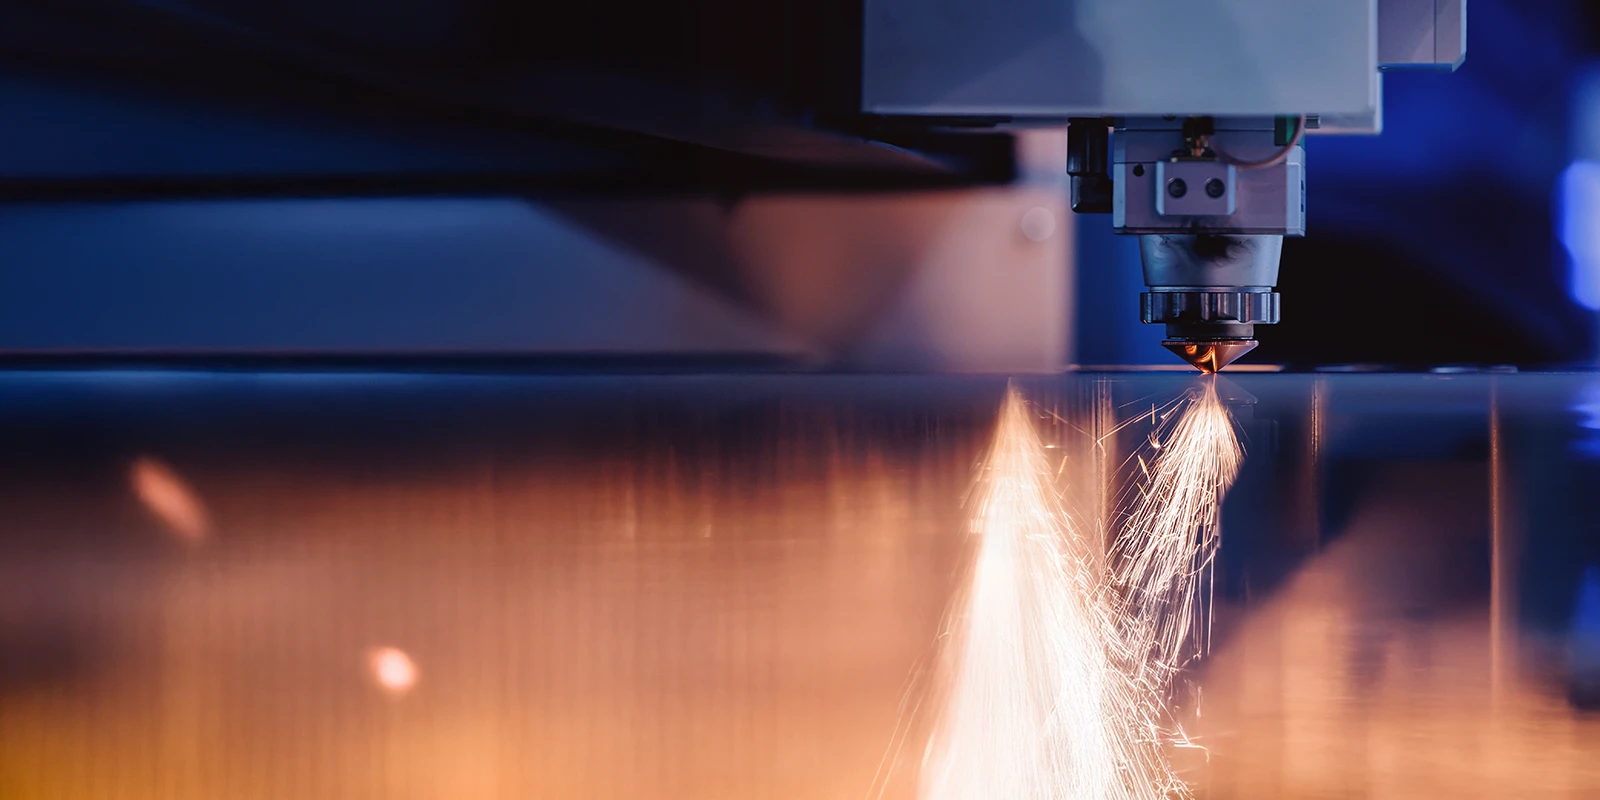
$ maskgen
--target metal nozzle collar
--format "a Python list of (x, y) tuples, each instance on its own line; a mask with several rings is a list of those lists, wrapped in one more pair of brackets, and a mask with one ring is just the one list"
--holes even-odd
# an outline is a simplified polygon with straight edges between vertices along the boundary
[(1168, 335), (1164, 345), (1190, 365), (1207, 372), (1217, 372), (1256, 346), (1255, 325), (1279, 322), (1280, 298), (1272, 289), (1277, 283), (1283, 236), (1243, 234), (1215, 231), (1141, 235), (1140, 248), (1147, 291), (1141, 295), (1141, 318), (1144, 323), (1164, 324)]
[(1144, 323), (1159, 324), (1181, 323), (1186, 325), (1199, 324), (1276, 324), (1280, 317), (1280, 297), (1278, 293), (1262, 289), (1242, 289), (1217, 291), (1166, 291), (1146, 292), (1141, 294), (1141, 319)]

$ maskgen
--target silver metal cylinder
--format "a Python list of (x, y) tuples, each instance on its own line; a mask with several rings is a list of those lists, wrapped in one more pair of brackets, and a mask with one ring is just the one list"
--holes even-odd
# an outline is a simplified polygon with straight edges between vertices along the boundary
[(1152, 292), (1173, 291), (1269, 291), (1277, 284), (1283, 237), (1279, 235), (1175, 234), (1146, 234), (1139, 237), (1145, 282)]
[(1277, 281), (1282, 241), (1281, 235), (1154, 234), (1140, 236), (1141, 256), (1148, 291), (1141, 296), (1141, 320), (1147, 323), (1166, 325), (1169, 340), (1252, 339), (1255, 324), (1276, 324), (1279, 319), (1279, 295), (1271, 289)]

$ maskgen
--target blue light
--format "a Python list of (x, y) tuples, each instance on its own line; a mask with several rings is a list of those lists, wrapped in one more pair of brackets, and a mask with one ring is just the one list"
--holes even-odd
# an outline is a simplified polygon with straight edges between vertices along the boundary
[(1600, 568), (1590, 564), (1585, 570), (1574, 607), (1572, 622), (1572, 637), (1576, 656), (1585, 656), (1592, 669), (1600, 659)]
[(1591, 430), (1600, 430), (1600, 382), (1591, 382), (1581, 391), (1579, 402), (1572, 409), (1580, 415), (1579, 426)]
[(1587, 458), (1600, 460), (1600, 380), (1591, 380), (1580, 391), (1571, 409), (1577, 416), (1577, 424), (1582, 430), (1578, 432), (1572, 445), (1577, 454)]
[(1569, 165), (1562, 174), (1559, 182), (1560, 200), (1560, 238), (1568, 253), (1571, 262), (1570, 291), (1575, 301), (1592, 310), (1600, 310), (1600, 162), (1578, 161)]

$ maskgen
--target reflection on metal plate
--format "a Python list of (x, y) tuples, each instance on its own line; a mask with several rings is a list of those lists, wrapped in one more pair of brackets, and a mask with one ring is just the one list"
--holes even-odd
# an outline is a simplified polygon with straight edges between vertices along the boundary
[[(105, 798), (795, 798), (914, 797), (928, 724), (896, 728), (917, 696), (943, 614), (971, 567), (967, 494), (995, 423), (1006, 382), (987, 378), (767, 376), (571, 377), (64, 372), (0, 374), (0, 509), (0, 797)], [(1596, 437), (1582, 410), (1595, 379), (1584, 375), (1294, 375), (1227, 375), (1246, 460), (1223, 509), (1208, 653), (1184, 673), (1199, 712), (1184, 722), (1198, 749), (1171, 753), (1197, 797), (1570, 798), (1600, 793), (1600, 597)], [(1194, 386), (1192, 376), (1157, 373), (1070, 374), (1021, 380), (1065, 506), (1092, 530), (1117, 524), (1158, 407)], [(181, 533), (179, 507), (204, 509), (204, 537)], [(897, 735), (907, 740), (893, 779), (874, 783)]]

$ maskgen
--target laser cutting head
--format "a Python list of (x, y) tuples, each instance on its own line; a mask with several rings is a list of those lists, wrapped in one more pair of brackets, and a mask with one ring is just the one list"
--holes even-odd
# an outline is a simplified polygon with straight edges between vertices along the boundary
[(1274, 235), (1241, 236), (1224, 234), (1158, 234), (1140, 236), (1141, 254), (1148, 291), (1141, 295), (1141, 321), (1166, 326), (1165, 347), (1193, 366), (1205, 372), (1218, 372), (1257, 346), (1255, 325), (1277, 323), (1279, 319), (1279, 295), (1272, 289), (1277, 280), (1282, 237)]
[[(1304, 235), (1304, 151), (1300, 141), (1310, 121), (1305, 117), (1175, 118), (1119, 118), (1109, 125), (1116, 132), (1109, 145), (1100, 141), (1109, 128), (1105, 120), (1075, 120), (1069, 127), (1069, 163), (1075, 211), (1110, 211), (1115, 232), (1138, 235), (1147, 291), (1141, 295), (1141, 321), (1166, 326), (1165, 346), (1195, 368), (1211, 373), (1222, 369), (1257, 346), (1254, 326), (1279, 322), (1279, 296), (1275, 291), (1283, 237)], [(1098, 172), (1109, 157), (1109, 171)]]

